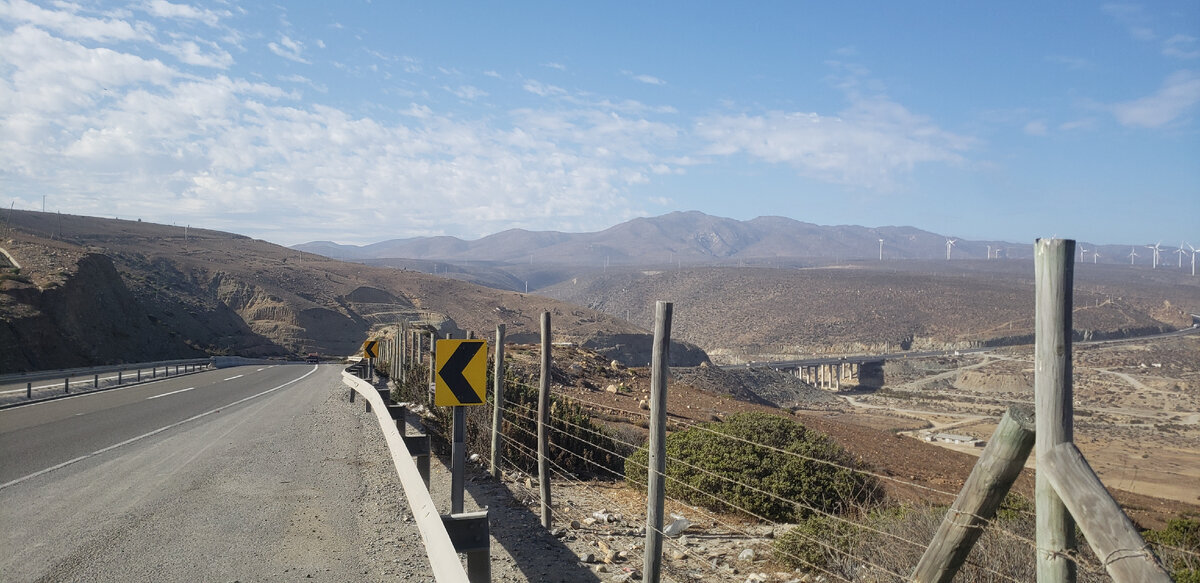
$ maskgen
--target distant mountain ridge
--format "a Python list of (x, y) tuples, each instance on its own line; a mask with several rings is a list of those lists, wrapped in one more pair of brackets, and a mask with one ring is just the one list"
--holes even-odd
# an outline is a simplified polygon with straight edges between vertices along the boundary
[[(295, 245), (295, 249), (335, 258), (361, 261), (370, 259), (403, 258), (442, 261), (480, 261), (508, 263), (522, 262), (590, 264), (701, 263), (727, 263), (816, 258), (861, 259), (879, 258), (881, 238), (884, 259), (944, 259), (947, 237), (912, 227), (823, 226), (778, 216), (765, 216), (745, 221), (713, 216), (695, 210), (645, 218), (637, 218), (597, 232), (573, 233), (512, 229), (470, 241), (447, 236), (395, 239), (362, 246), (319, 241)], [(1000, 241), (976, 241), (958, 240), (952, 248), (953, 258), (1029, 257), (1032, 246)]]

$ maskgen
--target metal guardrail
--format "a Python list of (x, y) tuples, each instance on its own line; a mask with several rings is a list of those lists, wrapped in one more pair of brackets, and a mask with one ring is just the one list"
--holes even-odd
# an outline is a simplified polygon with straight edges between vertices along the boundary
[(79, 394), (125, 387), (152, 380), (188, 374), (221, 367), (209, 359), (180, 359), (177, 360), (77, 368), (0, 376), (0, 408), (6, 408)]
[(0, 376), (0, 385), (48, 380), (60, 380), (66, 378), (138, 369), (149, 369), (153, 367), (194, 365), (202, 365), (210, 363), (210, 357), (193, 359), (181, 359), (141, 363), (132, 363), (43, 371), (35, 371), (4, 374)]
[(458, 551), (447, 529), (446, 521), (437, 510), (423, 478), (388, 407), (375, 386), (345, 370), (342, 374), (343, 382), (366, 400), (369, 410), (375, 413), (414, 518), (422, 537), (435, 580), (439, 582), (471, 582), (458, 556)]

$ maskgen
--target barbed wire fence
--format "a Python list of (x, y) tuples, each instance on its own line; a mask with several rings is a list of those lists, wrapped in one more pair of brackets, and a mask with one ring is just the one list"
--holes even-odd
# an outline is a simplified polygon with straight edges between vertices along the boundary
[[(752, 493), (821, 521), (826, 532), (806, 530), (801, 522), (780, 520), (693, 485), (668, 471), (660, 473), (669, 491), (687, 494), (664, 496), (668, 506), (701, 516), (713, 527), (679, 531), (649, 522), (636, 531), (624, 530), (626, 540), (655, 534), (665, 543), (671, 559), (661, 566), (667, 576), (680, 581), (709, 580), (748, 568), (769, 568), (759, 563), (741, 563), (721, 552), (704, 555), (695, 540), (720, 526), (723, 530), (715, 535), (771, 546), (771, 568), (784, 565), (834, 581), (911, 581), (914, 569), (959, 492), (951, 492), (858, 465), (818, 457), (718, 430), (718, 423), (672, 418), (668, 424), (674, 433), (695, 432), (750, 448), (762, 456), (781, 456), (846, 472), (863, 479), (921, 493), (922, 503), (853, 506), (831, 512), (800, 498), (782, 496), (771, 484), (751, 482), (700, 467), (678, 456), (666, 455), (666, 468), (682, 468), (733, 488)], [(506, 473), (527, 472), (542, 481), (585, 492), (627, 517), (646, 517), (652, 510), (640, 505), (649, 497), (645, 485), (629, 473), (648, 475), (653, 469), (635, 454), (648, 447), (593, 421), (596, 414), (615, 415), (635, 425), (654, 424), (651, 411), (623, 409), (577, 396), (551, 394), (550, 407), (558, 411), (547, 428), (545, 450), (539, 441), (540, 403), (534, 396), (541, 389), (501, 373), (505, 396), (495, 404), (502, 410), (502, 427), (494, 427), (483, 408), (473, 418), (473, 450), (482, 451), (488, 446), (484, 435), (493, 430), (503, 451), (496, 457)], [(967, 527), (979, 530), (980, 539), (966, 559), (960, 576), (971, 581), (1033, 581), (1038, 556), (1050, 554), (1073, 565), (1080, 581), (1108, 581), (1112, 556), (1098, 558), (1087, 545), (1077, 551), (1040, 548), (1034, 536), (1035, 516), (1024, 504), (1006, 508), (996, 516), (964, 516), (973, 520)], [(587, 532), (591, 512), (570, 502), (549, 507), (552, 522)], [(1149, 544), (1159, 555), (1200, 566), (1200, 549), (1158, 541)], [(647, 545), (632, 540), (624, 550), (601, 546), (607, 555), (598, 561), (637, 565), (633, 554)], [(546, 472), (539, 472), (538, 458), (541, 451), (550, 451)], [(428, 397), (428, 391), (417, 389), (410, 398)], [(524, 501), (536, 503), (536, 489)], [(418, 355), (408, 358), (410, 368), (420, 359)], [(594, 532), (612, 535), (611, 531), (595, 527)], [(799, 544), (779, 544), (786, 538)]]

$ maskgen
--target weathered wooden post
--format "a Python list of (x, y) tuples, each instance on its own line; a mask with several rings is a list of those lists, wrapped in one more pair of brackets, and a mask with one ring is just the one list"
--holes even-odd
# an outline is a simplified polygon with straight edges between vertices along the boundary
[(1035, 495), (1037, 562), (1037, 582), (1042, 583), (1073, 583), (1076, 579), (1076, 565), (1068, 556), (1075, 551), (1074, 521), (1048, 479), (1045, 469), (1050, 462), (1048, 456), (1055, 446), (1073, 440), (1072, 335), (1072, 301), (1074, 241), (1062, 239), (1038, 239), (1035, 244), (1035, 356), (1036, 478)]
[(31, 399), (32, 397), (32, 384), (31, 382), (27, 382), (27, 399)]
[(70, 394), (69, 393), (69, 377), (68, 377), (64, 379), (64, 393)]
[(493, 418), (491, 437), (491, 449), (490, 464), (492, 476), (497, 479), (501, 478), (500, 459), (500, 439), (503, 416), (504, 388), (504, 369), (503, 364), (504, 354), (505, 324), (501, 323), (496, 326), (496, 340), (494, 356), (493, 385), (493, 397), (494, 401)]
[(1033, 411), (1012, 406), (1004, 415), (954, 503), (950, 508), (914, 571), (912, 580), (922, 583), (948, 583), (955, 577), (987, 523), (992, 518), (1019, 474), (1035, 443)]
[(663, 514), (665, 494), (665, 477), (666, 453), (665, 449), (667, 404), (667, 381), (669, 373), (669, 348), (673, 303), (657, 301), (656, 309), (651, 368), (650, 422), (648, 451), (649, 455), (647, 473), (648, 483), (646, 537), (644, 553), (644, 582), (657, 583), (661, 576)]
[(550, 529), (552, 524), (549, 461), (548, 427), (550, 416), (551, 341), (551, 314), (547, 311), (541, 314), (541, 373), (539, 387), (538, 410), (538, 468), (541, 499), (541, 520), (544, 528)]
[(1109, 493), (1073, 443), (1061, 443), (1046, 454), (1050, 464), (1046, 477), (1054, 486), (1072, 515), (1079, 518), (1078, 523), (1090, 546), (1102, 560), (1108, 573), (1116, 583), (1168, 583), (1172, 580), (1130, 520)]

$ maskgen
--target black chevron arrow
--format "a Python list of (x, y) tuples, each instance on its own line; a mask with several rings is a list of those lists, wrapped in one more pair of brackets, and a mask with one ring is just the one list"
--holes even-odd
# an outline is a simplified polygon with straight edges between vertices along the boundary
[(447, 360), (438, 373), (457, 401), (463, 405), (484, 403), (483, 402), (463, 374), (466, 367), (472, 360), (485, 343), (481, 342), (463, 342), (458, 345), (454, 352)]

